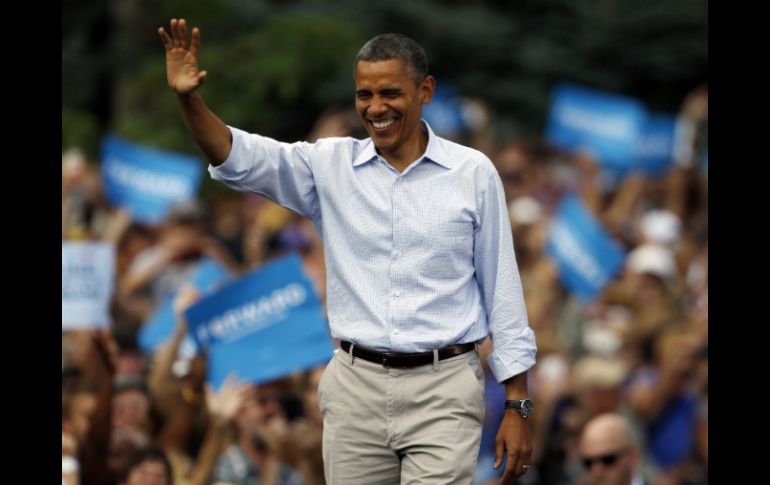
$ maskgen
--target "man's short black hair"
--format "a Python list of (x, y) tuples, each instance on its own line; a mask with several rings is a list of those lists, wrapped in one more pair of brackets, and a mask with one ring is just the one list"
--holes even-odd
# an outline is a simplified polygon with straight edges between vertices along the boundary
[(356, 56), (356, 66), (359, 61), (373, 62), (399, 59), (403, 61), (415, 83), (420, 84), (428, 75), (428, 62), (425, 50), (414, 40), (404, 35), (395, 33), (387, 33), (376, 36), (365, 43)]

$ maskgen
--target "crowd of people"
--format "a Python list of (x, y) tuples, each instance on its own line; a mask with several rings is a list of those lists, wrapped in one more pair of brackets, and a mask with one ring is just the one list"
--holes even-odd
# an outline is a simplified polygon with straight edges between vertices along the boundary
[[(699, 485), (708, 483), (708, 171), (701, 161), (706, 150), (707, 90), (699, 87), (684, 99), (679, 116), (681, 137), (670, 169), (659, 178), (632, 173), (617, 182), (605, 178), (600, 163), (587, 153), (562, 153), (541, 140), (514, 140), (493, 144), (494, 116), (462, 136), (463, 142), (488, 154), (503, 180), (529, 320), (538, 340), (537, 362), (530, 375), (530, 392), (538, 407), (530, 419), (534, 446), (533, 466), (519, 481), (525, 484), (630, 483), (627, 477), (643, 477), (646, 483)], [(324, 365), (258, 385), (229, 380), (217, 391), (206, 384), (207, 354), (187, 355), (179, 350), (188, 328), (183, 311), (202, 296), (186, 282), (202, 258), (212, 258), (238, 276), (290, 252), (298, 253), (322, 303), (326, 296), (323, 246), (309, 221), (255, 194), (228, 193), (175, 205), (159, 226), (140, 224), (124, 209), (109, 205), (102, 188), (99, 168), (75, 148), (62, 155), (62, 241), (105, 241), (115, 245), (116, 280), (108, 328), (71, 330), (62, 332), (62, 483), (137, 484), (324, 484), (321, 442), (323, 420), (317, 405), (317, 387)], [(576, 298), (560, 283), (559, 268), (546, 249), (550, 225), (563, 195), (577, 192), (584, 204), (626, 253), (623, 268), (591, 303)], [(494, 380), (485, 360), (492, 346), (488, 338), (480, 347), (486, 375), (486, 414), (475, 484), (496, 484), (503, 469), (493, 470), (494, 436), (503, 414), (504, 388)], [(137, 342), (141, 327), (168, 296), (173, 294), (176, 326), (168, 341), (154, 353), (143, 352)], [(308, 140), (330, 136), (366, 137), (354, 112), (336, 108), (322, 115)]]

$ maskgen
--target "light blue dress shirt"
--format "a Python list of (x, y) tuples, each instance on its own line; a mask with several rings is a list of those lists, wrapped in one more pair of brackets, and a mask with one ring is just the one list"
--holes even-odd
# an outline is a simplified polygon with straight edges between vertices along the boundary
[(536, 352), (534, 333), (529, 327), (502, 183), (492, 162), (480, 152), (436, 136), (423, 120), (423, 129), (429, 135), (425, 154), (400, 173), (377, 153), (371, 139), (325, 138), (313, 143), (285, 143), (230, 127), (233, 139), (232, 151), (222, 165), (209, 167), (210, 176), (236, 190), (258, 193), (310, 219), (324, 244), (327, 273), (327, 309), (331, 336), (380, 351), (422, 352), (458, 343), (477, 342), (491, 334), (494, 349), (487, 360), (498, 383), (533, 366)]

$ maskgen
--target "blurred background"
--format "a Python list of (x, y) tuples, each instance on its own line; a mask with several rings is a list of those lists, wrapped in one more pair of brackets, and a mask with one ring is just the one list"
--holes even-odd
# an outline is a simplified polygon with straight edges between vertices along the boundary
[[(587, 421), (604, 412), (620, 413), (630, 424), (640, 456), (639, 471), (653, 484), (707, 484), (708, 464), (708, 2), (701, 0), (650, 0), (394, 1), (367, 3), (350, 0), (219, 1), (65, 0), (62, 5), (62, 214), (63, 282), (77, 273), (75, 265), (65, 271), (65, 250), (107, 268), (103, 318), (66, 321), (62, 328), (62, 479), (68, 483), (118, 483), (155, 475), (173, 477), (173, 483), (323, 483), (316, 390), (324, 365), (311, 366), (275, 380), (206, 387), (207, 357), (190, 343), (183, 311), (202, 297), (201, 263), (207, 260), (235, 279), (292, 253), (298, 255), (323, 309), (326, 294), (323, 247), (310, 222), (254, 194), (238, 194), (209, 179), (203, 158), (186, 130), (165, 77), (165, 56), (157, 29), (180, 17), (202, 30), (201, 68), (210, 73), (200, 92), (213, 111), (229, 125), (289, 142), (332, 136), (366, 137), (353, 108), (353, 58), (363, 43), (376, 34), (393, 31), (409, 35), (425, 47), (439, 92), (423, 114), (437, 133), (480, 150), (494, 162), (503, 180), (529, 317), (538, 340), (538, 360), (529, 377), (537, 412), (532, 419), (535, 447), (533, 467), (519, 482), (530, 484), (593, 483), (581, 461), (580, 434)], [(151, 170), (153, 166), (176, 162), (193, 168), (185, 194), (143, 214), (119, 186), (119, 175)], [(492, 484), (499, 473), (491, 468), (494, 436), (502, 414), (502, 389), (486, 368), (487, 415), (475, 483)], [(601, 144), (608, 134), (569, 125), (564, 106), (581, 111), (586, 119), (638, 120), (630, 155)], [(150, 190), (149, 179), (127, 176), (134, 191)], [(593, 280), (580, 273), (589, 260), (597, 269)], [(666, 124), (652, 143), (652, 119)], [(642, 154), (656, 151), (654, 165)]]

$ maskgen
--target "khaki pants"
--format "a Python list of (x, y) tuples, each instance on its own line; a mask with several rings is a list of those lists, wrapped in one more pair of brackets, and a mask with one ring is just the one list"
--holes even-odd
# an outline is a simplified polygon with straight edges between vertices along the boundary
[(408, 369), (388, 368), (357, 358), (351, 361), (351, 355), (339, 349), (327, 367), (318, 385), (319, 405), (324, 416), (323, 455), (326, 485), (426, 485), (471, 484), (478, 456), (485, 409), (484, 394), (484, 376), (477, 350), (435, 363)]

